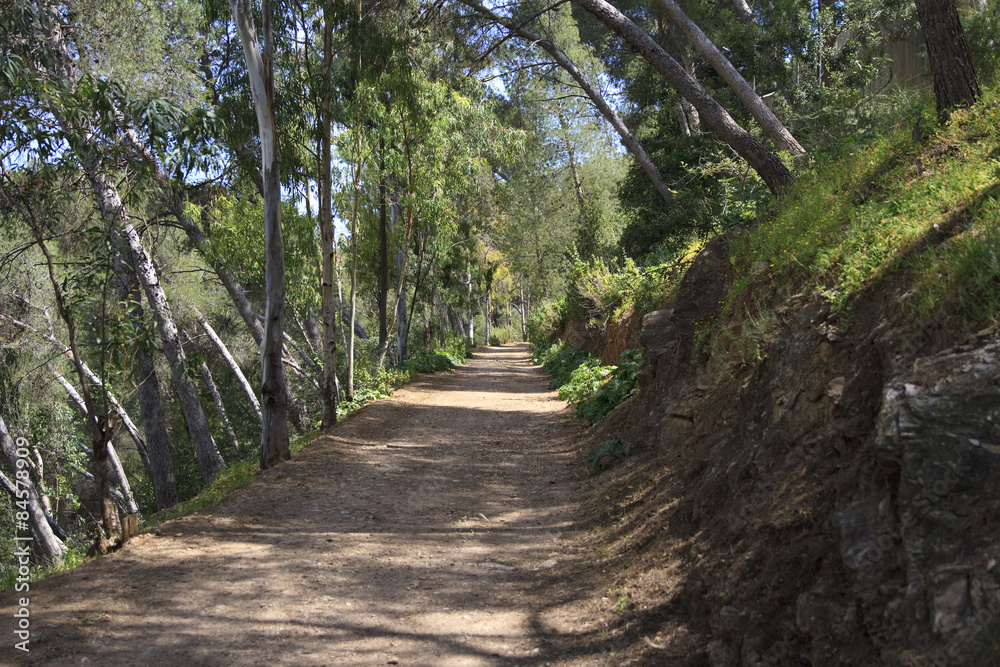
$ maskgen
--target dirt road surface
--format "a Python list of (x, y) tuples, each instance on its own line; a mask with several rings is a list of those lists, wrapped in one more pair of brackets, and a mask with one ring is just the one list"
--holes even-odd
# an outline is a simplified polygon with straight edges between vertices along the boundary
[[(530, 364), (527, 345), (485, 349), (456, 372), (422, 376), (390, 399), (374, 403), (218, 506), (163, 525), (159, 535), (145, 534), (115, 554), (30, 586), (31, 654), (14, 651), (12, 633), (0, 648), (0, 663), (47, 665), (227, 665), (449, 665), (604, 665), (610, 657), (590, 654), (588, 637), (599, 636), (602, 624), (592, 602), (602, 594), (581, 584), (597, 565), (582, 540), (579, 498), (584, 469), (571, 444), (578, 428), (567, 419), (567, 409), (548, 388), (545, 373)], [(0, 598), (5, 627), (10, 627), (16, 595), (8, 590)]]

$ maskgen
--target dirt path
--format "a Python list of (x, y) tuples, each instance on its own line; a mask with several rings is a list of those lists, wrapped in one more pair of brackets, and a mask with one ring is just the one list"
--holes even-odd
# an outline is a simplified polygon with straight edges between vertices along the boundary
[[(29, 657), (14, 652), (10, 638), (0, 649), (0, 661), (45, 665), (515, 665), (598, 665), (606, 662), (588, 654), (583, 637), (600, 628), (584, 601), (601, 593), (579, 587), (595, 560), (580, 543), (578, 494), (583, 470), (571, 447), (574, 428), (541, 371), (530, 364), (526, 345), (484, 350), (456, 372), (423, 376), (390, 399), (374, 403), (279, 467), (210, 510), (162, 525), (160, 536), (145, 535), (115, 555), (32, 585), (30, 607), (33, 636)], [(0, 614), (11, 619), (13, 593), (6, 592)]]

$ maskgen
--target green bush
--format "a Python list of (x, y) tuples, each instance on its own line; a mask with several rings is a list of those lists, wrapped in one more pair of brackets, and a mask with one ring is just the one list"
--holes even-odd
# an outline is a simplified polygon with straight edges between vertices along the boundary
[(460, 359), (447, 352), (436, 349), (422, 349), (405, 362), (405, 367), (409, 370), (415, 373), (433, 373), (439, 371), (448, 371), (463, 363), (464, 359)]
[(558, 340), (547, 347), (537, 349), (533, 355), (535, 363), (543, 365), (553, 378), (549, 388), (556, 389), (570, 381), (573, 371), (590, 357), (585, 351), (575, 349), (563, 340)]
[(595, 472), (605, 465), (608, 457), (615, 458), (620, 458), (630, 453), (633, 446), (625, 444), (620, 438), (614, 438), (606, 441), (600, 446), (590, 451), (588, 458), (588, 468), (591, 473)]
[(534, 346), (547, 346), (552, 343), (556, 335), (568, 322), (572, 313), (570, 301), (565, 295), (556, 302), (532, 309), (526, 324), (528, 339)]
[(587, 420), (589, 424), (593, 424), (602, 419), (619, 405), (636, 392), (638, 388), (636, 376), (636, 369), (641, 362), (641, 353), (634, 350), (625, 350), (620, 357), (618, 366), (604, 368), (610, 369), (609, 378), (593, 392), (592, 397), (576, 404), (576, 414)]
[(564, 341), (560, 340), (547, 347), (537, 349), (533, 354), (534, 363), (543, 365), (553, 377), (550, 387), (559, 390), (558, 395), (560, 399), (576, 405), (576, 414), (592, 425), (604, 417), (637, 391), (636, 369), (641, 362), (641, 353), (634, 350), (625, 350), (620, 357), (618, 366), (601, 366), (598, 360), (574, 348)]
[(599, 360), (592, 358), (587, 358), (571, 372), (569, 380), (558, 389), (558, 399), (579, 405), (591, 399), (599, 391), (613, 371), (615, 367), (599, 365)]

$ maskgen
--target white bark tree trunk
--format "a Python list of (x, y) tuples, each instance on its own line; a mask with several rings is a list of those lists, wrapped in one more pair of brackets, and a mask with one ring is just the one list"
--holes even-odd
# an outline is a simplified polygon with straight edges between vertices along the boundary
[(669, 203), (672, 199), (672, 194), (664, 181), (659, 171), (640, 143), (634, 136), (620, 117), (606, 101), (597, 89), (568, 56), (551, 42), (528, 30), (511, 19), (502, 17), (475, 0), (459, 0), (465, 4), (531, 43), (542, 48), (569, 74), (591, 100), (605, 118), (618, 133), (627, 149), (636, 159), (665, 202)]
[(260, 405), (255, 392), (233, 356), (201, 312), (195, 309), (195, 315), (203, 329), (215, 346), (233, 373), (248, 399), (258, 419), (262, 424), (262, 417)]
[[(136, 386), (148, 457), (144, 457), (150, 473), (157, 510), (175, 505), (179, 499), (167, 433), (162, 411), (159, 385), (152, 356), (143, 346), (133, 344), (132, 374)], [(119, 295), (122, 303), (127, 304), (128, 318), (136, 330), (145, 332), (144, 314), (141, 302), (141, 290), (138, 278), (134, 270), (135, 262), (128, 248), (120, 242), (116, 244), (115, 270), (119, 281)], [(113, 238), (120, 241), (122, 236), (116, 233)], [(131, 491), (124, 494), (131, 500)]]
[(182, 347), (169, 303), (152, 263), (136, 231), (129, 221), (119, 198), (106, 175), (92, 164), (89, 155), (84, 164), (91, 163), (86, 169), (103, 215), (109, 223), (108, 228), (113, 237), (120, 234), (130, 248), (136, 274), (142, 286), (155, 318), (164, 353), (169, 363), (174, 384), (203, 479), (206, 483), (216, 476), (225, 465), (209, 429), (206, 417), (194, 382), (188, 372), (188, 363)]
[(290, 458), (285, 371), (282, 362), (282, 339), (285, 303), (284, 272), (284, 254), (281, 225), (281, 196), (279, 174), (279, 143), (274, 113), (273, 46), (270, 26), (271, 16), (270, 0), (262, 0), (263, 48), (259, 47), (248, 0), (230, 0), (230, 5), (243, 47), (261, 144), (264, 194), (266, 308), (263, 340), (261, 344), (261, 400), (263, 420), (260, 459), (262, 470), (271, 467), (281, 460)]
[(794, 178), (778, 157), (740, 126), (707, 90), (687, 73), (681, 65), (667, 53), (643, 30), (605, 0), (572, 0), (576, 4), (590, 12), (616, 34), (623, 39), (654, 67), (669, 83), (697, 109), (700, 117), (709, 127), (756, 171), (772, 192), (777, 194), (794, 183)]
[(19, 438), (17, 442), (10, 436), (2, 417), (0, 415), (0, 447), (11, 468), (14, 472), (14, 479), (5, 479), (4, 485), (13, 496), (12, 503), (15, 512), (27, 512), (33, 537), (32, 543), (37, 554), (45, 563), (52, 564), (58, 562), (67, 549), (66, 545), (56, 536), (48, 522), (48, 518), (41, 504), (34, 484), (26, 467), (18, 466), (18, 449), (23, 449), (23, 455), (27, 457), (27, 442)]

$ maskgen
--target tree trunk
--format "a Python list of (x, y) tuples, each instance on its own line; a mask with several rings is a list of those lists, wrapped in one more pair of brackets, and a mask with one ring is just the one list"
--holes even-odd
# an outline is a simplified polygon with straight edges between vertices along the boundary
[(519, 307), (521, 323), (522, 341), (527, 341), (526, 322), (526, 309), (527, 311), (523, 283), (522, 279), (519, 283), (520, 309)]
[[(109, 391), (105, 390), (104, 396), (114, 409), (135, 444), (139, 454), (147, 468), (151, 468), (145, 441), (142, 435), (121, 404)], [(84, 414), (88, 414), (86, 402), (69, 382), (60, 374), (53, 372), (53, 376), (57, 379)], [(104, 389), (104, 384), (96, 374), (81, 360), (80, 364), (87, 378), (98, 387)], [(57, 339), (50, 337), (45, 338), (59, 347), (67, 358), (73, 361), (72, 351)], [(16, 321), (12, 321), (16, 324), (23, 324)]]
[(107, 449), (108, 467), (112, 474), (111, 475), (119, 487), (122, 493), (126, 508), (129, 514), (138, 514), (139, 510), (123, 467), (115, 449), (110, 441), (107, 444)]
[(248, 399), (259, 421), (263, 421), (260, 405), (255, 392), (233, 356), (201, 312), (195, 308), (194, 312), (203, 329), (215, 346), (233, 373)]
[(598, 90), (568, 56), (551, 42), (526, 29), (513, 20), (502, 17), (475, 0), (459, 0), (534, 45), (541, 47), (569, 74), (591, 100), (605, 118), (619, 134), (624, 145), (636, 159), (665, 202), (671, 202), (672, 194), (654, 163), (620, 117), (602, 96)]
[[(75, 320), (63, 297), (61, 284), (56, 276), (54, 260), (46, 245), (40, 225), (35, 217), (30, 202), (25, 198), (21, 199), (28, 214), (32, 233), (45, 258), (50, 283), (52, 287), (59, 314), (66, 327), (69, 338), (69, 346), (67, 350), (81, 384), (82, 399), (88, 410), (89, 417), (87, 421), (93, 446), (92, 462), (95, 468), (94, 474), (104, 525), (109, 527), (114, 511), (108, 495), (109, 489), (106, 465), (108, 435), (110, 430), (106, 410), (99, 413), (88, 387), (88, 380), (79, 351), (76, 338)], [(106, 534), (98, 528), (96, 544), (97, 550), (102, 554), (106, 554), (111, 546)], [(51, 25), (49, 37), (62, 47), (64, 57), (66, 53), (60, 27)]]
[(361, 137), (359, 133), (356, 140), (355, 153), (357, 161), (353, 183), (354, 200), (352, 205), (351, 226), (351, 248), (352, 252), (351, 267), (351, 282), (349, 312), (348, 361), (347, 376), (346, 399), (352, 402), (354, 394), (354, 384), (356, 320), (357, 290), (358, 283), (357, 276), (358, 254), (359, 247), (358, 238), (358, 217), (360, 198), (360, 180), (364, 164), (361, 154)]
[(389, 279), (388, 256), (388, 188), (385, 180), (384, 141), (380, 136), (380, 166), (382, 177), (379, 186), (379, 219), (377, 291), (376, 295), (379, 323), (379, 347), (381, 348), (386, 345), (388, 334), (388, 317), (387, 308)]
[(248, 0), (230, 0), (230, 5), (242, 42), (261, 143), (264, 197), (266, 309), (263, 340), (261, 344), (261, 399), (263, 422), (260, 455), (261, 468), (266, 469), (290, 457), (285, 373), (282, 361), (282, 337), (284, 321), (284, 254), (281, 225), (281, 198), (279, 174), (279, 144), (274, 113), (274, 87), (272, 63), (271, 7), (270, 0), (263, 0), (262, 9), (263, 50), (259, 48)]
[(752, 10), (747, 0), (733, 0), (733, 8), (739, 21), (746, 24), (754, 23), (755, 21)]
[[(137, 390), (147, 455), (146, 459), (150, 474), (157, 510), (173, 506), (179, 499), (167, 432), (163, 416), (159, 386), (152, 357), (143, 346), (133, 344), (132, 374)], [(128, 248), (121, 240), (121, 234), (114, 234), (116, 254), (115, 269), (119, 282), (120, 301), (126, 305), (129, 320), (137, 331), (145, 330), (139, 281), (134, 269), (136, 262)], [(124, 495), (131, 500), (130, 492)]]
[[(109, 478), (114, 478), (121, 489), (121, 499), (129, 508), (130, 513), (137, 513), (138, 509), (124, 470), (111, 443), (107, 443), (109, 465), (108, 466)], [(53, 372), (54, 376), (64, 388), (85, 419), (89, 417), (89, 411), (83, 399), (71, 384), (60, 374)], [(80, 444), (81, 450), (93, 457), (93, 452)], [(150, 468), (148, 458), (142, 457), (146, 467)], [(176, 484), (173, 491), (176, 495)]]
[(9, 484), (8, 491), (13, 494), (12, 503), (16, 517), (20, 523), (21, 512), (27, 512), (33, 539), (32, 544), (36, 555), (44, 562), (51, 565), (57, 563), (67, 550), (66, 545), (56, 536), (51, 527), (47, 516), (39, 501), (38, 495), (27, 469), (18, 465), (18, 449), (26, 450), (22, 453), (27, 457), (27, 441), (19, 437), (15, 443), (9, 434), (1, 415), (0, 418), (0, 445), (4, 455), (15, 474), (13, 480), (6, 480), (5, 487)]
[(485, 330), (486, 346), (491, 346), (492, 325), (491, 290), (487, 290), (485, 297)]
[(401, 364), (405, 359), (407, 351), (407, 342), (409, 330), (408, 316), (405, 289), (400, 295), (397, 305), (396, 314), (397, 320), (396, 333), (397, 355), (398, 363)]
[[(86, 123), (82, 127), (65, 117), (56, 118), (67, 135), (82, 135), (82, 141), (77, 150), (81, 164), (90, 184), (113, 245), (120, 248), (128, 247), (131, 252), (134, 272), (142, 285), (157, 323), (164, 350), (169, 360), (189, 431), (206, 481), (220, 470), (223, 463), (217, 452), (191, 381), (184, 373), (184, 361), (168, 304), (150, 260), (129, 220), (116, 188), (107, 174), (101, 161), (95, 136)], [(58, 26), (52, 25), (47, 39), (55, 46), (59, 66), (69, 81), (75, 84), (77, 73), (67, 45)], [(100, 444), (95, 440), (95, 458), (103, 458), (106, 454), (105, 446), (106, 434), (102, 434)], [(100, 421), (101, 417), (92, 411), (92, 418)], [(106, 473), (97, 472), (98, 479)], [(85, 382), (81, 370), (81, 382)], [(79, 358), (74, 349), (74, 357)]]
[(454, 309), (449, 304), (448, 308), (453, 320), (455, 321), (455, 325), (458, 331), (459, 336), (464, 340), (468, 341), (464, 319), (459, 309)]
[(465, 281), (467, 288), (468, 310), (467, 329), (469, 345), (475, 347), (474, 322), (473, 279), (472, 281), (471, 260), (466, 269)]
[(799, 158), (807, 153), (736, 69), (699, 27), (685, 14), (675, 0), (656, 0), (657, 4), (686, 37), (709, 62), (751, 114), (779, 150), (786, 151)]
[[(400, 293), (396, 309), (396, 333), (397, 363), (402, 364), (406, 357), (409, 326), (407, 307), (407, 302), (404, 288)], [(405, 270), (406, 253), (404, 248), (399, 248), (397, 252), (396, 262), (398, 271), (402, 274)], [(419, 279), (419, 266), (418, 268), (418, 281)]]
[(576, 4), (590, 12), (616, 34), (622, 38), (643, 57), (682, 95), (698, 110), (701, 119), (757, 172), (773, 193), (777, 194), (792, 184), (794, 179), (775, 154), (754, 138), (730, 116), (728, 112), (693, 78), (645, 32), (605, 0), (572, 0)]
[(927, 47), (928, 60), (932, 71), (937, 110), (940, 116), (945, 116), (953, 107), (972, 106), (981, 95), (981, 88), (965, 35), (953, 0), (916, 0), (916, 10)]
[(202, 360), (199, 365), (199, 371), (203, 383), (208, 390), (212, 398), (221, 421), (234, 450), (240, 450), (239, 442), (231, 423), (220, 393), (211, 373), (210, 369), (206, 361)]
[(137, 350), (133, 362), (133, 377), (137, 387), (137, 391), (147, 448), (148, 464), (151, 474), (155, 502), (158, 510), (173, 506), (179, 501), (175, 476), (161, 403), (161, 397), (158, 379), (155, 374), (155, 368), (153, 358), (143, 350)]
[(170, 307), (151, 260), (136, 231), (128, 220), (123, 205), (106, 175), (92, 164), (86, 169), (103, 215), (109, 222), (108, 229), (114, 239), (119, 233), (130, 248), (136, 274), (142, 285), (156, 321), (164, 353), (169, 363), (174, 384), (203, 479), (206, 484), (221, 471), (225, 464), (212, 437), (194, 381), (188, 373), (188, 363), (179, 339), (178, 331)]
[(334, 274), (335, 240), (333, 223), (332, 202), (331, 120), (330, 111), (332, 93), (329, 81), (333, 58), (333, 20), (331, 3), (323, 3), (324, 31), (322, 81), (322, 90), (318, 117), (320, 150), (318, 169), (318, 177), (320, 189), (319, 214), (322, 260), (321, 294), (323, 317), (322, 340), (322, 376), (320, 394), (322, 409), (321, 428), (328, 429), (337, 423), (337, 405), (338, 391), (336, 371), (337, 361), (336, 319), (337, 307), (334, 290)]

